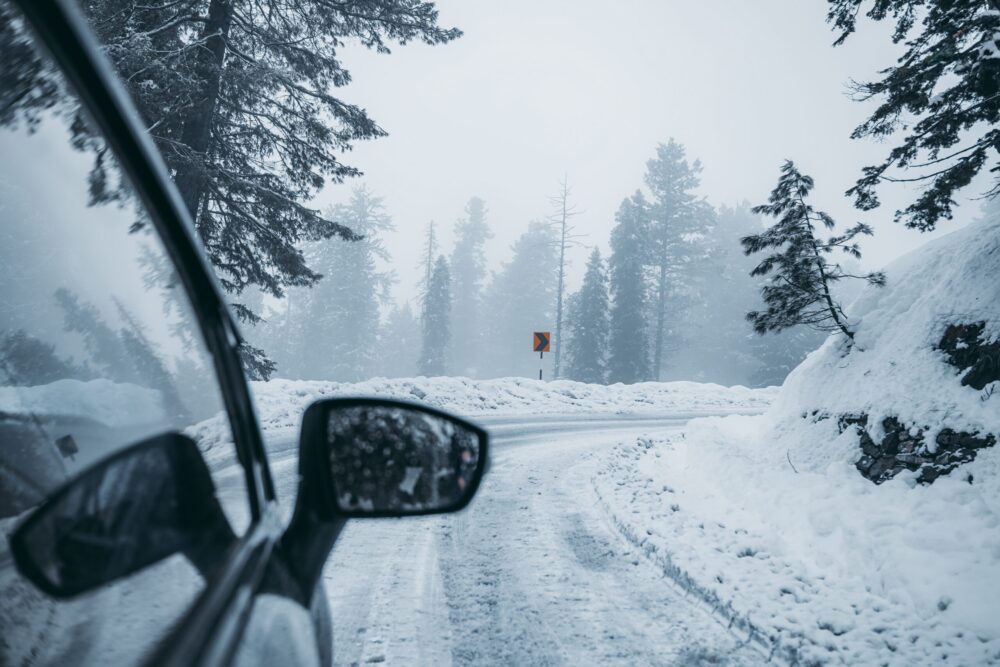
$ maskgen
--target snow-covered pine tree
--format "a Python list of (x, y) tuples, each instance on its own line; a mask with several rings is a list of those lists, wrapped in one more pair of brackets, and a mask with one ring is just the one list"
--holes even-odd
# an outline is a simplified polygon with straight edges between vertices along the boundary
[(611, 297), (608, 370), (608, 383), (633, 383), (650, 380), (649, 346), (647, 337), (645, 263), (648, 256), (649, 218), (649, 205), (641, 192), (637, 191), (632, 197), (624, 200), (616, 213), (616, 226), (612, 231), (610, 240), (609, 279)]
[(63, 314), (65, 331), (79, 334), (88, 357), (88, 365), (95, 369), (96, 375), (117, 382), (143, 385), (145, 380), (139, 372), (125, 350), (117, 330), (107, 322), (97, 307), (67, 288), (58, 288), (53, 295)]
[(157, 350), (155, 345), (148, 337), (142, 325), (120, 301), (114, 299), (122, 325), (118, 332), (121, 348), (135, 369), (139, 377), (143, 379), (142, 386), (157, 390), (164, 409), (164, 414), (176, 419), (188, 420), (190, 417), (178, 391), (178, 387), (172, 374), (165, 364), (161, 353)]
[(419, 297), (422, 303), (430, 284), (434, 269), (436, 259), (438, 255), (438, 242), (436, 232), (436, 223), (432, 220), (428, 224), (421, 256), (420, 265), (420, 278), (418, 283)]
[[(869, 211), (880, 204), (875, 188), (883, 181), (924, 184), (922, 194), (906, 208), (896, 212), (896, 220), (923, 231), (933, 229), (939, 220), (952, 218), (955, 194), (969, 183), (985, 167), (995, 175), (993, 186), (984, 195), (989, 198), (1000, 198), (1000, 0), (878, 0), (864, 15), (876, 21), (894, 20), (893, 42), (905, 41), (906, 51), (893, 66), (880, 70), (881, 79), (856, 84), (857, 97), (863, 100), (878, 99), (880, 103), (868, 119), (854, 130), (853, 138), (872, 137), (881, 141), (898, 132), (905, 134), (902, 143), (892, 148), (882, 163), (866, 167), (856, 185), (848, 191), (858, 208)], [(841, 33), (835, 44), (842, 44), (855, 30), (864, 0), (829, 0), (828, 21)]]
[[(324, 184), (360, 174), (357, 169), (339, 161), (354, 142), (386, 135), (362, 108), (337, 98), (333, 92), (352, 80), (342, 61), (344, 43), (353, 42), (383, 53), (393, 44), (416, 40), (438, 45), (460, 37), (460, 30), (440, 28), (435, 4), (419, 0), (359, 0), (347, 3), (310, 0), (90, 0), (81, 4), (104, 49), (128, 90), (195, 220), (196, 228), (225, 289), (236, 297), (251, 284), (279, 298), (287, 287), (313, 285), (322, 274), (309, 267), (298, 245), (335, 236), (353, 238), (352, 231), (313, 210), (307, 203)], [(53, 70), (44, 66), (27, 43), (22, 23), (0, 7), (0, 74), (30, 75), (34, 78), (0, 90), (32, 91), (0, 105), (0, 126), (37, 118), (55, 105), (73, 132), (73, 145), (95, 155), (90, 184), (92, 200), (99, 202), (130, 196), (128, 186), (109, 171), (103, 145), (84, 122), (75, 97), (63, 90)], [(258, 315), (239, 302), (232, 304), (239, 317), (254, 323)], [(252, 366), (249, 370), (260, 375), (267, 368)], [(246, 355), (250, 361), (263, 359), (259, 353)]]
[(453, 372), (475, 378), (478, 374), (478, 363), (482, 350), (482, 292), (486, 271), (486, 262), (483, 249), (486, 242), (493, 236), (486, 222), (487, 209), (483, 200), (478, 197), (471, 197), (466, 206), (464, 218), (458, 221), (455, 228), (455, 243), (450, 262), (453, 298), (452, 333), (452, 352), (451, 356)]
[(90, 380), (96, 374), (84, 365), (77, 364), (74, 360), (59, 356), (54, 345), (41, 340), (31, 335), (22, 329), (0, 333), (0, 386), (18, 386), (23, 387), (46, 384), (64, 379)]
[[(747, 276), (755, 263), (743, 254), (739, 238), (763, 230), (760, 218), (750, 213), (750, 205), (733, 207), (722, 206), (712, 216), (713, 226), (704, 232), (704, 237), (690, 240), (691, 260), (683, 265), (683, 271), (672, 282), (681, 293), (671, 295), (672, 305), (682, 301), (680, 309), (675, 305), (668, 310), (671, 316), (666, 346), (671, 353), (665, 357), (661, 380), (681, 379), (720, 383), (724, 385), (748, 384), (761, 363), (751, 351), (754, 336), (744, 314), (759, 300), (759, 281)], [(773, 336), (767, 339), (770, 344), (781, 343)]]
[(727, 385), (740, 384), (752, 386), (780, 385), (789, 372), (822, 343), (826, 334), (806, 327), (798, 327), (767, 335), (756, 334), (744, 316), (759, 303), (761, 289), (766, 281), (765, 277), (753, 277), (749, 275), (758, 262), (744, 254), (740, 239), (763, 230), (762, 219), (752, 213), (750, 204), (742, 202), (734, 206), (720, 206), (712, 234), (714, 248), (709, 269), (713, 277), (705, 286), (706, 294), (711, 295), (699, 309), (705, 318), (695, 336), (700, 350), (695, 363), (718, 364), (720, 373), (710, 380)]
[(420, 322), (409, 303), (393, 306), (386, 317), (380, 332), (380, 352), (378, 356), (378, 374), (387, 377), (411, 377), (417, 374), (416, 364), (420, 355), (422, 338)]
[(534, 330), (550, 330), (554, 318), (556, 274), (558, 260), (557, 245), (552, 226), (542, 221), (533, 221), (512, 246), (512, 256), (495, 275), (486, 291), (484, 311), (488, 313), (485, 343), (481, 352), (484, 377), (522, 376), (537, 377), (539, 356), (530, 352), (531, 335)]
[(762, 233), (741, 238), (741, 242), (747, 255), (770, 249), (781, 249), (767, 257), (750, 272), (753, 277), (771, 275), (770, 281), (762, 287), (761, 291), (767, 310), (751, 311), (746, 316), (758, 334), (776, 331), (803, 324), (822, 331), (840, 331), (853, 340), (854, 335), (844, 311), (832, 294), (832, 284), (845, 278), (861, 278), (874, 285), (885, 285), (885, 275), (879, 271), (859, 276), (846, 273), (839, 264), (831, 264), (826, 256), (838, 249), (857, 259), (862, 255), (854, 237), (873, 234), (869, 226), (859, 223), (842, 234), (823, 241), (817, 237), (816, 222), (831, 230), (836, 224), (827, 213), (816, 210), (805, 201), (814, 186), (813, 178), (799, 172), (792, 161), (786, 161), (782, 166), (778, 184), (772, 192), (768, 204), (753, 207), (753, 213), (775, 217), (778, 221)]
[(419, 374), (427, 376), (440, 376), (445, 374), (450, 340), (451, 312), (451, 281), (448, 263), (444, 256), (440, 255), (435, 262), (423, 303), (422, 326), (422, 348), (418, 366)]
[(588, 260), (582, 286), (570, 299), (566, 320), (566, 358), (565, 378), (590, 383), (605, 383), (607, 367), (609, 324), (609, 307), (608, 278), (599, 249), (594, 248)]
[(333, 239), (318, 242), (305, 250), (314, 266), (323, 273), (323, 277), (311, 290), (299, 290), (298, 316), (302, 340), (296, 347), (305, 358), (299, 360), (299, 376), (308, 379), (330, 379), (342, 381), (360, 381), (374, 374), (379, 323), (379, 305), (386, 300), (393, 278), (392, 273), (379, 269), (379, 262), (386, 263), (389, 259), (380, 235), (393, 229), (391, 218), (385, 210), (383, 201), (363, 186), (354, 189), (348, 203), (336, 206), (329, 212), (329, 216), (357, 231), (363, 237), (357, 241)]
[(649, 241), (649, 263), (653, 270), (650, 306), (653, 310), (652, 363), (652, 377), (660, 379), (664, 365), (664, 353), (671, 330), (676, 330), (666, 318), (669, 310), (675, 319), (686, 304), (685, 297), (691, 290), (687, 282), (691, 278), (689, 266), (703, 251), (694, 240), (698, 234), (706, 231), (711, 221), (711, 208), (692, 191), (699, 186), (700, 161), (688, 163), (683, 146), (671, 138), (667, 144), (658, 144), (655, 158), (649, 160), (646, 165), (645, 182), (651, 193)]

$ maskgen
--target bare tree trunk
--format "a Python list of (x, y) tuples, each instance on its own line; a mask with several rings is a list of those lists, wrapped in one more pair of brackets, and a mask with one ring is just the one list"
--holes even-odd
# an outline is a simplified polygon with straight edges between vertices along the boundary
[(210, 147), (212, 126), (221, 87), (222, 72), (227, 50), (227, 41), (233, 17), (232, 0), (211, 0), (208, 11), (208, 18), (200, 37), (202, 45), (198, 53), (198, 64), (196, 69), (202, 88), (193, 95), (196, 102), (184, 124), (181, 140), (193, 154), (191, 161), (179, 167), (175, 179), (179, 191), (192, 216), (196, 217), (206, 191), (207, 176), (202, 163), (196, 161), (200, 157), (205, 160)]
[(564, 178), (561, 195), (560, 244), (560, 252), (557, 287), (557, 305), (555, 333), (555, 351), (553, 379), (559, 379), (561, 375), (561, 350), (563, 345), (562, 332), (565, 265), (565, 260), (567, 241), (567, 232), (568, 214), (567, 207), (568, 191), (567, 184)]

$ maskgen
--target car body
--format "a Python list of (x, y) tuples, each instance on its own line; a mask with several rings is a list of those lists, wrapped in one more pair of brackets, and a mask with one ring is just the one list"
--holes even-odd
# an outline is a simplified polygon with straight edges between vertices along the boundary
[[(27, 213), (49, 206), (48, 220), (60, 213), (58, 197), (25, 196), (28, 204), (0, 210), (0, 228), (9, 221), (24, 238), (34, 282), (8, 278), (4, 307), (14, 323), (4, 339), (7, 349), (34, 349), (78, 373), (72, 378), (18, 382), (16, 367), (0, 388), (0, 434), (6, 446), (0, 464), (0, 494), (5, 500), (2, 525), (12, 541), (10, 557), (0, 554), (0, 582), (9, 603), (0, 612), (8, 660), (179, 664), (329, 664), (332, 659), (332, 627), (321, 575), (325, 561), (347, 519), (353, 517), (402, 515), (458, 510), (471, 500), (488, 461), (486, 432), (472, 424), (424, 406), (372, 399), (320, 401), (305, 414), (300, 444), (300, 488), (290, 523), (278, 500), (263, 436), (241, 361), (241, 335), (218, 282), (198, 242), (190, 216), (128, 98), (76, 7), (64, 0), (4, 0), (7, 21), (24, 21), (16, 37), (38, 43), (43, 64), (24, 72), (64, 78), (98, 139), (97, 160), (115, 159), (134, 196), (117, 207), (138, 207), (129, 234), (119, 242), (100, 236), (81, 251), (59, 247), (42, 256), (38, 248), (71, 241), (78, 228), (93, 222), (68, 219), (64, 231), (45, 236)], [(389, 419), (407, 447), (419, 439), (420, 424), (434, 419), (454, 430), (453, 443), (427, 460), (431, 445), (408, 454), (412, 460), (394, 468), (407, 474), (424, 466), (448, 466), (447, 457), (458, 451), (452, 489), (433, 483), (433, 504), (416, 499), (414, 483), (394, 480), (393, 499), (364, 500), (331, 472), (338, 450), (344, 457), (359, 456), (354, 431), (336, 426), (349, 417)], [(115, 274), (115, 259), (132, 252), (148, 286), (130, 286), (105, 309), (90, 305), (81, 283), (104, 271), (109, 285), (133, 280)], [(7, 143), (38, 141), (22, 154), (38, 161), (56, 123), (43, 103), (40, 111), (27, 111)], [(55, 293), (64, 322), (61, 334), (53, 316), (42, 317), (52, 285), (39, 288), (46, 272), (64, 274)], [(128, 371), (116, 378), (100, 336), (110, 336), (132, 360)], [(75, 354), (91, 356), (86, 364), (54, 356), (46, 334), (61, 340), (76, 335)], [(184, 602), (147, 624), (140, 616), (182, 589)], [(201, 365), (185, 366), (182, 354), (192, 345), (204, 350)], [(88, 641), (107, 637), (108, 653), (88, 653)], [(16, 180), (19, 169), (13, 149), (7, 149), (7, 175)], [(209, 387), (195, 400), (184, 393), (195, 379)], [(189, 320), (157, 315), (156, 297), (165, 311), (188, 311)], [(101, 505), (81, 521), (81, 497)], [(158, 521), (164, 530), (161, 540), (142, 533)], [(6, 62), (8, 83), (18, 84), (18, 66)], [(166, 492), (173, 499), (170, 511), (156, 509)], [(78, 253), (100, 258), (75, 268)], [(103, 600), (97, 592), (116, 585), (115, 597)], [(196, 531), (209, 531), (213, 539), (191, 542)], [(124, 517), (131, 523), (126, 534), (114, 534)], [(116, 526), (93, 524), (114, 514)], [(112, 215), (112, 207), (96, 205), (99, 215)], [(138, 372), (135, 354), (148, 354)], [(38, 307), (17, 303), (19, 293)], [(69, 217), (90, 215), (79, 206)], [(16, 93), (1, 99), (16, 107)], [(109, 487), (128, 498), (109, 498)], [(127, 541), (134, 554), (119, 553)], [(142, 515), (137, 501), (151, 503)], [(216, 433), (211, 448), (201, 443)], [(99, 187), (90, 181), (90, 200)], [(56, 257), (47, 267), (39, 257)]]

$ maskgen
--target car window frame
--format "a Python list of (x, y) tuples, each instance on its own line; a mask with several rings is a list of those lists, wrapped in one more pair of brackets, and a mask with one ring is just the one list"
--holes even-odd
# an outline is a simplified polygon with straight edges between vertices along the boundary
[(251, 514), (250, 525), (232, 549), (216, 577), (210, 581), (180, 623), (150, 654), (149, 664), (185, 665), (226, 663), (234, 653), (257, 594), (283, 529), (261, 430), (240, 358), (241, 332), (224, 298), (220, 285), (196, 239), (193, 222), (159, 154), (142, 125), (134, 105), (99, 46), (84, 16), (71, 0), (10, 0), (25, 17), (37, 40), (78, 97), (88, 117), (112, 151), (144, 207), (185, 290), (212, 361), (240, 463), (244, 469)]
[(73, 89), (87, 114), (115, 155), (142, 203), (189, 298), (202, 336), (214, 363), (216, 377), (231, 424), (240, 461), (247, 470), (253, 520), (259, 520), (262, 506), (275, 498), (262, 440), (239, 353), (243, 338), (223, 296), (217, 280), (195, 238), (191, 218), (157, 150), (142, 127), (131, 101), (97, 44), (84, 18), (70, 0), (12, 0), (28, 20), (38, 39)]

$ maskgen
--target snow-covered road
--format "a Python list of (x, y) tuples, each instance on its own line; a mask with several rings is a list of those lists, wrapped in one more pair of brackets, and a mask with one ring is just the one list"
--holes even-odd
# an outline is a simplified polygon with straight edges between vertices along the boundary
[[(461, 515), (400, 520), (355, 521), (348, 524), (326, 567), (325, 583), (332, 610), (336, 664), (571, 664), (759, 664), (767, 657), (728, 629), (695, 599), (674, 586), (659, 569), (621, 537), (599, 507), (591, 480), (597, 462), (593, 455), (624, 439), (681, 427), (688, 417), (546, 417), (484, 419), (494, 435), (493, 465), (475, 503)], [(294, 451), (272, 437), (270, 444), (275, 453), (274, 473), (285, 498), (294, 497)]]

